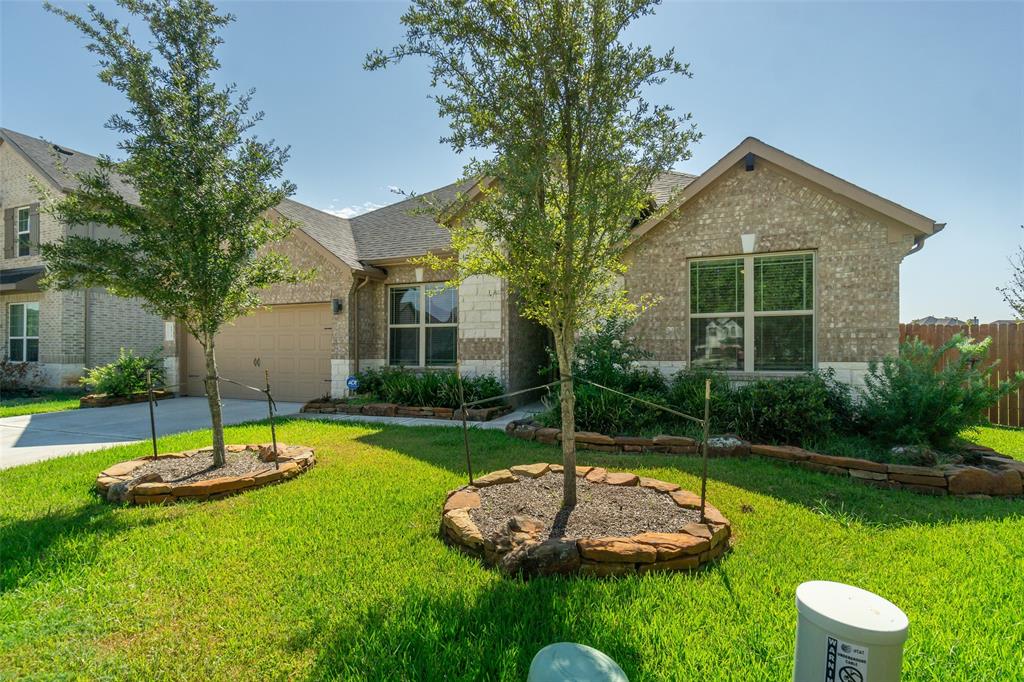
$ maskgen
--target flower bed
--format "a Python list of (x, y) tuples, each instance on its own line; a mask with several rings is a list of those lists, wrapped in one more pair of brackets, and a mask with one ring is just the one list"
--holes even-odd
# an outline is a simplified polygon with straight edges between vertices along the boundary
[(303, 446), (289, 446), (279, 443), (276, 458), (272, 444), (226, 445), (227, 453), (239, 455), (251, 454), (259, 464), (237, 475), (217, 476), (217, 470), (206, 470), (208, 477), (202, 472), (192, 473), (176, 482), (163, 480), (160, 474), (139, 472), (156, 461), (211, 455), (212, 447), (146, 457), (119, 463), (109, 467), (98, 475), (95, 484), (96, 491), (109, 501), (141, 505), (170, 503), (185, 499), (196, 500), (214, 500), (295, 477), (313, 467), (316, 462), (313, 449)]
[[(913, 492), (934, 495), (980, 496), (1024, 496), (1024, 462), (1012, 459), (982, 446), (972, 446), (968, 449), (979, 455), (981, 462), (976, 465), (954, 464), (930, 467), (878, 462), (864, 459), (819, 454), (796, 447), (751, 444), (733, 436), (715, 436), (709, 439), (709, 457), (757, 455), (819, 472), (848, 477), (858, 482), (884, 488), (909, 490)], [(617, 437), (587, 432), (576, 432), (577, 448), (610, 452), (657, 452), (679, 454), (695, 454), (700, 451), (697, 442), (690, 438), (662, 435), (653, 438)], [(553, 445), (561, 441), (561, 432), (557, 429), (544, 427), (534, 422), (516, 421), (506, 426), (506, 433), (514, 437)]]
[[(90, 394), (80, 397), (79, 404), (79, 408), (107, 407), (109, 406), (147, 402), (148, 400), (148, 392), (138, 392), (123, 396), (104, 394)], [(154, 400), (161, 400), (175, 397), (175, 393), (161, 389), (154, 389), (153, 394)]]
[[(443, 407), (429, 407), (400, 405), (393, 403), (364, 403), (350, 402), (342, 399), (329, 401), (319, 400), (307, 402), (301, 409), (302, 413), (346, 414), (372, 416), (407, 417), (458, 420), (462, 419), (462, 410)], [(469, 408), (466, 412), (466, 421), (489, 421), (511, 412), (511, 407), (504, 405), (484, 408)]]
[[(487, 489), (494, 486), (528, 486), (541, 477), (554, 476), (559, 484), (564, 473), (561, 465), (540, 463), (510, 467), (476, 479), (474, 483), (450, 492), (442, 510), (441, 535), (445, 542), (500, 569), (505, 574), (527, 577), (555, 574), (578, 574), (598, 577), (662, 571), (694, 570), (722, 556), (729, 547), (731, 524), (714, 506), (706, 505), (704, 523), (699, 518), (700, 497), (674, 484), (629, 473), (612, 473), (601, 467), (575, 467), (582, 485), (606, 487), (610, 490), (626, 489), (676, 510), (683, 520), (672, 526), (669, 532), (640, 532), (629, 535), (600, 535), (593, 537), (576, 537), (553, 529), (561, 522), (557, 519), (517, 516), (495, 519), (486, 516), (494, 513), (494, 503), (484, 502)], [(480, 527), (484, 523), (500, 523), (499, 529), (484, 534)]]

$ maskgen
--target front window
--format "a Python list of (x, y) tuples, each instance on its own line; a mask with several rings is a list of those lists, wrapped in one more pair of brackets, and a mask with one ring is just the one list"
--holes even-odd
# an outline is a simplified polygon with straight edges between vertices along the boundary
[(389, 291), (389, 365), (431, 367), (456, 365), (458, 306), (457, 291), (442, 284), (408, 285), (391, 287)]
[(30, 241), (31, 224), (30, 207), (22, 207), (17, 210), (17, 253), (18, 257), (30, 255), (30, 250), (31, 246)]
[(9, 305), (8, 314), (8, 327), (9, 331), (8, 356), (11, 361), (22, 362), (38, 362), (39, 356), (39, 303), (17, 303)]
[(790, 254), (695, 260), (690, 262), (690, 366), (727, 370), (750, 371), (810, 371), (814, 365), (814, 262), (812, 253)]

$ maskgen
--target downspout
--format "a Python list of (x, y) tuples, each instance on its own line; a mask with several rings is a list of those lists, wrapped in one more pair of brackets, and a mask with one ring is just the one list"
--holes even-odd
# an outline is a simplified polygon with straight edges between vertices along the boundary
[[(930, 235), (920, 234), (915, 237), (912, 247), (906, 255), (908, 256), (918, 252), (922, 249), (926, 240)], [(935, 223), (932, 234), (933, 235), (945, 228), (946, 224), (944, 223)]]

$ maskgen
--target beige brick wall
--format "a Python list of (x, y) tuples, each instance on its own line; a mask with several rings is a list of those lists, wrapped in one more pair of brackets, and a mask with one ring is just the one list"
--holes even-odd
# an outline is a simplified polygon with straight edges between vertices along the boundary
[(641, 316), (634, 328), (635, 335), (653, 355), (653, 364), (678, 369), (688, 361), (688, 259), (709, 256), (743, 255), (742, 234), (756, 235), (755, 253), (806, 250), (814, 251), (817, 284), (816, 301), (816, 348), (819, 367), (831, 363), (861, 363), (895, 353), (898, 345), (899, 265), (914, 240), (908, 229), (886, 223), (885, 219), (831, 197), (784, 170), (758, 158), (755, 170), (746, 172), (741, 164), (729, 171), (646, 235), (629, 254), (625, 284), (631, 295), (652, 294), (658, 302)]
[[(32, 181), (33, 177), (52, 192), (57, 192), (20, 153), (14, 150), (7, 143), (0, 143), (0, 209), (15, 208), (40, 202), (40, 213), (39, 217), (40, 229), (40, 242), (53, 241), (64, 234), (63, 226), (55, 219), (43, 211), (45, 203), (40, 201), (40, 193)], [(38, 255), (4, 259), (3, 268), (18, 268), (38, 265), (42, 265), (42, 258)]]
[[(40, 305), (40, 363), (50, 385), (65, 385), (74, 382), (85, 367), (106, 363), (115, 359), (121, 347), (132, 348), (141, 353), (147, 353), (161, 346), (163, 335), (163, 324), (160, 318), (145, 311), (137, 300), (116, 298), (100, 288), (87, 291), (50, 291), (0, 295), (0, 302), (3, 308), (0, 324), (0, 337), (6, 345), (8, 332), (8, 304), (12, 302), (37, 301)], [(26, 205), (40, 200), (38, 190), (32, 181), (33, 177), (56, 193), (43, 177), (18, 153), (5, 144), (0, 144), (0, 206), (7, 208)], [(67, 231), (55, 218), (40, 210), (40, 242), (46, 242), (60, 238)], [(4, 269), (43, 265), (42, 257), (35, 255), (26, 257), (5, 258), (2, 265)], [(109, 230), (100, 227), (99, 236), (109, 236)]]

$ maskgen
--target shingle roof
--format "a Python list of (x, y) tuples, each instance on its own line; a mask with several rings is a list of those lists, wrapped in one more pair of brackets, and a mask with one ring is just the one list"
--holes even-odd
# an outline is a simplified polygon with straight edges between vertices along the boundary
[[(448, 248), (450, 241), (449, 232), (434, 221), (432, 207), (445, 205), (454, 200), (457, 194), (471, 189), (472, 181), (463, 180), (355, 217), (350, 220), (360, 258), (369, 261), (411, 257), (424, 254), (429, 251)], [(677, 191), (696, 179), (694, 175), (669, 170), (657, 176), (649, 188), (658, 205), (665, 203)]]
[(286, 199), (277, 206), (278, 213), (298, 224), (303, 231), (352, 268), (361, 271), (366, 269), (360, 261), (349, 220), (311, 207), (291, 199)]
[[(0, 128), (0, 136), (8, 143), (20, 150), (39, 171), (60, 189), (66, 191), (77, 189), (79, 184), (75, 177), (76, 174), (95, 170), (98, 157), (5, 128)], [(111, 179), (111, 187), (129, 201), (138, 202), (138, 194), (135, 188), (115, 174)]]
[(460, 191), (467, 191), (472, 185), (472, 181), (460, 181), (352, 218), (351, 223), (360, 259), (370, 261), (423, 255), (429, 251), (448, 248), (450, 241), (449, 232), (434, 221), (432, 207), (443, 206), (454, 200)]
[[(38, 170), (61, 190), (72, 191), (80, 185), (75, 178), (75, 174), (94, 170), (98, 159), (94, 156), (4, 128), (0, 128), (0, 136), (23, 154)], [(302, 230), (353, 269), (363, 271), (369, 270), (360, 263), (350, 225), (345, 219), (313, 208), (290, 199), (286, 199), (276, 208), (283, 216), (297, 223)], [(111, 186), (129, 201), (138, 202), (138, 194), (132, 186), (116, 175), (111, 178)]]

